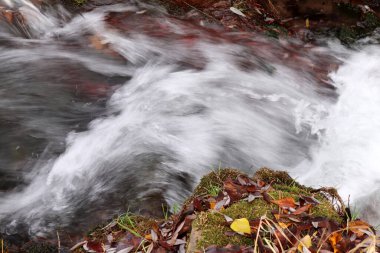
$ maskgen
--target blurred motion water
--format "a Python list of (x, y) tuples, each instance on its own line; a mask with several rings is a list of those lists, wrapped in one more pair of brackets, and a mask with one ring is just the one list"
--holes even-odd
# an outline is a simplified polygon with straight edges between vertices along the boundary
[[(296, 41), (274, 41), (256, 34), (222, 33), (169, 17), (148, 5), (138, 2), (99, 8), (81, 15), (72, 15), (59, 5), (36, 6), (25, 0), (9, 3), (23, 14), (26, 24), (0, 22), (0, 216), (2, 232), (10, 234), (19, 232), (25, 225), (30, 235), (46, 235), (58, 227), (73, 231), (81, 231), (125, 209), (152, 214), (160, 212), (162, 201), (171, 205), (183, 201), (203, 174), (217, 166), (234, 167), (251, 172), (263, 166), (286, 170), (303, 182), (315, 186), (337, 186), (346, 199), (348, 195), (364, 209), (363, 214), (375, 221), (379, 220), (378, 207), (367, 200), (376, 202), (380, 172), (376, 169), (379, 164), (380, 90), (376, 68), (380, 62), (378, 46), (367, 46), (358, 51), (351, 51), (331, 42), (322, 47), (305, 46)], [(323, 73), (338, 63), (343, 65), (329, 77)]]

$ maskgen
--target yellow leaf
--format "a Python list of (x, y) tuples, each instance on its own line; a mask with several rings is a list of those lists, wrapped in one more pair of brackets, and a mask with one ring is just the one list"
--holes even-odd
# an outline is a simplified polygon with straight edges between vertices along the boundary
[(278, 223), (281, 228), (284, 229), (288, 228), (291, 224), (290, 223), (286, 223), (280, 222)]
[(210, 203), (210, 209), (215, 209), (216, 203), (216, 201), (215, 200), (211, 200)]
[(307, 17), (306, 22), (306, 28), (310, 28), (310, 21)]
[(301, 239), (299, 245), (298, 244), (298, 249), (300, 252), (304, 252), (303, 247), (304, 249), (304, 247), (308, 249), (309, 248), (312, 246), (312, 241), (310, 235), (307, 235)]
[(342, 235), (340, 233), (336, 232), (335, 232), (329, 237), (330, 243), (331, 245), (334, 250), (334, 253), (338, 253), (341, 252), (337, 246), (337, 245), (342, 239)]
[(230, 226), (232, 230), (238, 233), (243, 234), (243, 233), (247, 234), (251, 234), (251, 230), (249, 222), (246, 218), (240, 218), (242, 219), (238, 219), (234, 220)]

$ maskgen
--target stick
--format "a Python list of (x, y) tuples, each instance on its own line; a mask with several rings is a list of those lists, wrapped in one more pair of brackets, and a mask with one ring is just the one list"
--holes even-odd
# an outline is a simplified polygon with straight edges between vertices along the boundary
[(60, 240), (59, 233), (57, 230), (56, 235), (57, 233), (58, 245), (58, 253), (62, 252), (61, 251), (61, 245)]
[(257, 253), (258, 252), (257, 249), (258, 240), (261, 227), (262, 223), (262, 218), (264, 217), (260, 217), (259, 227), (258, 225), (258, 227), (256, 236), (255, 241), (254, 249), (254, 253)]

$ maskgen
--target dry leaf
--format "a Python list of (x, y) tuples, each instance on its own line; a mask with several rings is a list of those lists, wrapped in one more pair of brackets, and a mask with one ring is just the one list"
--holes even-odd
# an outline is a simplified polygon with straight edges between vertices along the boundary
[(329, 238), (330, 243), (333, 249), (334, 249), (334, 253), (337, 253), (342, 252), (338, 249), (337, 245), (342, 239), (342, 235), (340, 233), (336, 232), (337, 233), (333, 233)]
[(301, 239), (299, 244), (298, 247), (297, 247), (300, 252), (304, 252), (304, 248), (308, 249), (309, 248), (312, 246), (312, 241), (310, 235), (307, 235)]
[(251, 230), (249, 222), (246, 218), (243, 218), (239, 219), (235, 219), (230, 226), (232, 230), (238, 233), (243, 234), (251, 234)]
[(348, 223), (348, 227), (350, 230), (351, 231), (356, 234), (360, 237), (362, 237), (364, 235), (363, 230), (368, 230), (370, 229), (370, 225), (367, 223), (361, 220), (354, 220), (356, 221), (351, 221)]
[(310, 209), (312, 205), (311, 204), (307, 204), (309, 205), (306, 205), (297, 209), (293, 212), (294, 215), (298, 215), (309, 210)]
[(277, 200), (272, 200), (271, 202), (278, 205), (281, 208), (286, 209), (290, 208), (294, 208), (296, 207), (295, 200), (293, 199), (294, 198), (289, 197), (285, 198)]

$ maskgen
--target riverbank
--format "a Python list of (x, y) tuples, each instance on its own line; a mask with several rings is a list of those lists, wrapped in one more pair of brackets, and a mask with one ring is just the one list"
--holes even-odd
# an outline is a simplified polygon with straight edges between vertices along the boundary
[[(228, 31), (240, 31), (259, 32), (275, 38), (282, 37), (294, 37), (309, 42), (322, 37), (328, 37), (337, 38), (344, 44), (348, 45), (353, 43), (357, 40), (370, 35), (380, 24), (379, 16), (380, 10), (380, 5), (378, 1), (351, 1), (339, 0), (317, 1), (307, 0), (303, 2), (279, 0), (273, 1), (269, 0), (255, 0), (245, 1), (235, 0), (231, 1), (221, 0), (200, 1), (198, 0), (172, 0), (168, 1), (160, 0), (148, 0), (147, 3), (157, 5), (159, 9), (163, 7), (166, 12), (171, 15), (178, 18), (192, 21), (206, 27), (222, 27)], [(72, 0), (64, 0), (64, 3), (71, 8), (78, 11), (87, 11), (102, 5), (121, 2), (123, 1)]]
[(135, 215), (128, 212), (112, 221), (89, 232), (85, 240), (75, 245), (71, 250), (75, 252), (231, 252), (357, 252), (376, 252), (380, 249), (378, 243), (379, 238), (376, 234), (374, 228), (351, 213), (349, 208), (345, 206), (335, 189), (331, 188), (314, 189), (300, 185), (285, 172), (279, 172), (264, 168), (258, 171), (251, 177), (237, 170), (229, 169), (222, 169), (214, 171), (203, 177), (193, 194), (181, 207), (172, 208), (173, 214), (169, 216), (169, 211), (163, 206), (163, 219), (156, 219)]
[(71, 248), (60, 247), (59, 240), (56, 245), (45, 243), (29, 243), (19, 248), (9, 247), (7, 241), (2, 240), (2, 252), (82, 252), (210, 252), (335, 252), (377, 252), (379, 248), (379, 237), (372, 226), (362, 220), (346, 206), (334, 188), (315, 189), (300, 185), (285, 172), (262, 168), (251, 177), (238, 170), (230, 169), (218, 169), (203, 177), (193, 193), (183, 205), (172, 207), (170, 211), (167, 206), (162, 205), (162, 218), (142, 216), (128, 212), (88, 232), (85, 237)]

